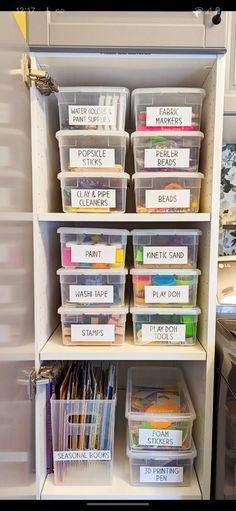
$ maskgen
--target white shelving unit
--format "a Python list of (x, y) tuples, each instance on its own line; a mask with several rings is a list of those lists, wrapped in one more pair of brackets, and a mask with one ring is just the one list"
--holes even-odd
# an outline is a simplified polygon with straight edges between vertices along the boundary
[[(52, 476), (46, 475), (45, 420), (45, 386), (37, 386), (36, 401), (36, 476), (37, 498), (48, 499), (63, 499), (98, 500), (115, 499), (144, 500), (200, 498), (209, 499), (210, 492), (214, 354), (215, 348), (215, 306), (218, 242), (218, 223), (224, 88), (224, 75), (225, 57), (217, 54), (151, 54), (147, 50), (145, 54), (67, 53), (39, 52), (31, 57), (32, 67), (46, 68), (54, 79), (62, 86), (71, 85), (123, 85), (131, 90), (138, 87), (170, 86), (183, 87), (202, 87), (207, 91), (203, 108), (202, 129), (205, 136), (201, 151), (200, 171), (205, 175), (202, 186), (200, 212), (196, 214), (135, 214), (131, 200), (126, 201), (130, 207), (126, 214), (62, 214), (60, 185), (57, 176), (59, 169), (59, 154), (55, 133), (58, 129), (57, 99), (53, 96), (43, 97), (33, 86), (31, 93), (32, 158), (33, 170), (33, 214), (34, 262), (35, 334), (36, 343), (35, 348), (36, 370), (45, 360), (91, 359), (110, 359), (119, 360), (119, 389), (125, 389), (127, 367), (138, 364), (182, 367), (197, 415), (193, 431), (197, 452), (193, 481), (189, 488), (140, 488), (130, 486), (126, 452), (118, 447), (125, 444), (122, 429), (125, 424), (124, 412), (121, 407), (117, 417), (121, 425), (116, 428), (115, 443), (118, 453), (115, 459), (113, 483), (111, 487), (71, 487), (54, 485)], [(202, 311), (199, 322), (198, 336), (199, 342), (193, 347), (140, 347), (133, 345), (129, 334), (123, 347), (68, 347), (62, 345), (57, 310), (60, 304), (60, 289), (56, 271), (60, 266), (60, 245), (57, 227), (69, 224), (85, 227), (91, 225), (135, 228), (175, 226), (201, 229), (198, 265), (202, 272), (198, 292), (198, 304)]]

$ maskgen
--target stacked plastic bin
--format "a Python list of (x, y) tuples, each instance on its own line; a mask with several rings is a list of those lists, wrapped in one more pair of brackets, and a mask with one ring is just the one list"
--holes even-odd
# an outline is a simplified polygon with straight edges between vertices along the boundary
[(61, 171), (58, 175), (61, 185), (63, 212), (94, 213), (100, 213), (125, 212), (126, 206), (126, 193), (129, 176), (125, 171), (126, 147), (130, 136), (124, 131), (128, 108), (129, 90), (123, 87), (66, 87), (60, 89), (58, 96), (59, 116), (61, 129), (56, 135), (59, 144)]
[(132, 135), (132, 141), (134, 158), (135, 173), (132, 177), (135, 191), (136, 213), (161, 213), (190, 212), (195, 213), (199, 211), (199, 206), (201, 183), (204, 176), (198, 171), (200, 147), (203, 135), (200, 131), (202, 103), (205, 95), (204, 89), (180, 88), (149, 88), (145, 89), (135, 89), (132, 93), (132, 113), (136, 130)]
[(127, 453), (130, 465), (130, 478), (131, 484), (139, 486), (191, 486), (193, 465), (196, 451), (192, 436), (192, 426), (196, 416), (186, 384), (182, 373), (179, 369), (171, 367), (131, 367), (128, 371), (126, 398), (126, 416), (128, 420), (127, 441)]

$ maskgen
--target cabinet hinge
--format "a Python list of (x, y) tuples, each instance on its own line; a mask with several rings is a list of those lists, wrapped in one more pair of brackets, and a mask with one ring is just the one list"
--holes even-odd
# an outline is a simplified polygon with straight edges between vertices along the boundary
[(44, 385), (48, 383), (49, 383), (49, 374), (47, 371), (43, 371), (43, 370), (39, 373), (36, 372), (36, 370), (32, 370), (31, 374), (30, 372), (29, 385), (29, 396), (31, 400), (32, 400), (36, 393), (38, 384), (39, 385)]
[(48, 71), (35, 69), (31, 69), (31, 60), (28, 54), (24, 53), (22, 57), (22, 62), (21, 62), (23, 78), (25, 83), (30, 87), (34, 83), (36, 87), (40, 92), (43, 95), (47, 96), (54, 92), (59, 92), (59, 87), (56, 81), (49, 75)]

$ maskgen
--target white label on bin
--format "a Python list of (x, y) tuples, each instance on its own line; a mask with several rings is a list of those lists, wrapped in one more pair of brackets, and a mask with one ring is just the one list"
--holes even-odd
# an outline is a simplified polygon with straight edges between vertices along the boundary
[(101, 126), (106, 125), (111, 125), (116, 126), (116, 110), (114, 106), (85, 105), (68, 105), (69, 119), (69, 125), (88, 125), (93, 126), (97, 125)]
[(106, 285), (102, 286), (96, 285), (69, 285), (69, 301), (79, 303), (113, 303), (114, 299), (113, 285)]
[(85, 341), (96, 342), (115, 342), (115, 325), (105, 325), (101, 324), (97, 325), (75, 325), (71, 324), (71, 341), (74, 342)]
[(146, 264), (157, 264), (157, 263), (165, 265), (174, 264), (188, 264), (188, 247), (181, 247), (183, 246), (178, 247), (162, 246), (157, 247), (153, 246), (151, 247), (147, 246), (147, 247), (143, 246), (143, 263)]
[(140, 482), (143, 483), (148, 483), (148, 482), (161, 484), (166, 483), (183, 483), (183, 467), (171, 466), (167, 467), (161, 466), (140, 466)]
[(72, 451), (54, 451), (53, 453), (53, 457), (55, 462), (58, 461), (80, 461), (87, 460), (96, 461), (94, 460), (101, 461), (110, 461), (111, 459), (111, 451), (109, 450), (78, 450), (74, 451), (70, 450)]
[(116, 246), (110, 246), (95, 244), (97, 245), (71, 245), (71, 262), (88, 263), (106, 263), (115, 264), (116, 260)]
[(181, 343), (181, 342), (185, 341), (186, 335), (186, 325), (164, 324), (142, 324), (142, 341), (147, 343), (152, 342), (171, 342), (175, 343), (177, 342)]
[(185, 285), (177, 286), (145, 286), (145, 303), (189, 303), (189, 286)]
[(115, 167), (115, 149), (89, 148), (69, 148), (70, 166), (73, 167), (83, 167), (88, 168), (95, 167), (100, 168)]
[(13, 287), (10, 285), (0, 285), (0, 304), (8, 304), (12, 302), (13, 302)]
[(148, 208), (186, 208), (190, 207), (190, 189), (178, 190), (169, 190), (163, 189), (165, 190), (145, 190), (145, 207)]
[(71, 206), (78, 208), (112, 208), (116, 207), (116, 190), (108, 189), (71, 189)]
[(192, 126), (192, 107), (163, 106), (158, 107), (146, 107), (146, 126), (155, 127), (179, 127)]
[(167, 447), (182, 447), (182, 431), (161, 429), (139, 429), (139, 445), (145, 446), (162, 447), (160, 446)]
[(0, 327), (0, 343), (7, 343), (12, 341), (11, 334), (11, 325), (5, 325), (1, 324)]
[(182, 149), (174, 148), (162, 148), (158, 149), (145, 149), (144, 154), (144, 168), (150, 168), (154, 167), (157, 168), (188, 168), (190, 160), (190, 149), (186, 148), (180, 148)]

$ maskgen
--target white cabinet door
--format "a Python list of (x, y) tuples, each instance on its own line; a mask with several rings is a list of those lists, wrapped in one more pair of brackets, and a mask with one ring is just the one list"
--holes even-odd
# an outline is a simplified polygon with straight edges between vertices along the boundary
[(127, 47), (142, 48), (225, 48), (225, 23), (226, 13), (222, 13), (220, 22), (217, 26), (212, 23), (213, 12), (205, 12), (201, 10), (194, 11), (155, 11), (151, 12), (147, 11), (79, 11), (57, 12), (33, 12), (28, 14), (28, 41), (31, 46), (100, 47), (123, 48)]
[(236, 113), (236, 11), (230, 11), (229, 16), (227, 34), (227, 45), (226, 68), (226, 72), (225, 95), (225, 112)]
[(29, 394), (29, 376), (34, 365), (33, 294), (33, 235), (32, 192), (31, 141), (30, 105), (29, 90), (22, 79), (21, 68), (21, 60), (23, 52), (28, 52), (28, 47), (11, 12), (1, 12), (0, 19), (0, 183), (0, 499), (35, 499), (34, 403)]

